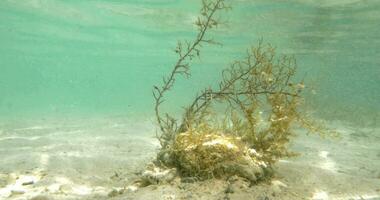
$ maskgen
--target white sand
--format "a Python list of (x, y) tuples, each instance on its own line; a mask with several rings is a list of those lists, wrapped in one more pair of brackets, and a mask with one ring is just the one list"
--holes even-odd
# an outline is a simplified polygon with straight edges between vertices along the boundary
[[(280, 161), (276, 167), (277, 171), (275, 179), (271, 184), (264, 183), (254, 187), (235, 189), (233, 193), (225, 195), (226, 182), (218, 180), (211, 180), (199, 183), (180, 183), (174, 185), (151, 186), (133, 191), (123, 190), (132, 183), (147, 163), (154, 158), (158, 145), (154, 137), (155, 129), (153, 123), (148, 120), (144, 121), (131, 121), (121, 118), (100, 118), (80, 120), (48, 120), (16, 122), (3, 122), (0, 126), (0, 199), (76, 199), (109, 199), (109, 193), (115, 194), (114, 199), (221, 199), (227, 196), (231, 199), (311, 199), (319, 200), (332, 199), (380, 199), (380, 129), (360, 129), (337, 123), (330, 125), (339, 129), (342, 134), (340, 139), (328, 140), (313, 136), (300, 135), (292, 145), (295, 150), (303, 154), (298, 157)], [(124, 194), (115, 195), (120, 192)]]

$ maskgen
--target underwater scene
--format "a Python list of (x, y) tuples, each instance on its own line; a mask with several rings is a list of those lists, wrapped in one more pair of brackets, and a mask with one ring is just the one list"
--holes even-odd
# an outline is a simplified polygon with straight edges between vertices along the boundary
[(348, 0), (105, 0), (80, 1), (39, 0), (1, 0), (0, 8), (0, 200), (72, 200), (76, 199), (187, 200), (380, 200), (380, 1)]

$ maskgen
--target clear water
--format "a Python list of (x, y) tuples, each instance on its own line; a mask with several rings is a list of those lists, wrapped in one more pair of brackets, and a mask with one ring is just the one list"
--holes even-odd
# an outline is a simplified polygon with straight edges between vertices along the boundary
[[(160, 83), (161, 77), (169, 72), (175, 61), (176, 56), (173, 51), (177, 40), (192, 39), (196, 31), (193, 22), (198, 14), (199, 1), (159, 0), (98, 0), (86, 1), (30, 0), (26, 1), (10, 0), (1, 0), (0, 5), (0, 119), (4, 121), (8, 120), (53, 118), (65, 116), (71, 118), (102, 116), (126, 116), (130, 119), (153, 118), (153, 100), (151, 91), (153, 85)], [(307, 85), (315, 88), (316, 94), (306, 94), (307, 106), (318, 118), (337, 121), (366, 128), (378, 126), (380, 121), (380, 1), (346, 0), (234, 0), (230, 2), (234, 9), (222, 15), (227, 24), (209, 34), (222, 43), (223, 47), (215, 46), (203, 48), (201, 60), (194, 61), (192, 68), (192, 77), (188, 80), (180, 78), (167, 98), (166, 110), (177, 113), (191, 100), (198, 90), (214, 83), (220, 78), (220, 71), (235, 59), (243, 58), (246, 48), (257, 43), (260, 38), (275, 45), (279, 52), (296, 55), (299, 67), (297, 77), (305, 79)]]
[[(161, 76), (169, 71), (175, 60), (175, 56), (172, 51), (178, 39), (191, 39), (195, 32), (193, 22), (198, 13), (199, 3), (191, 1), (76, 1), (6, 1), (0, 1), (0, 68), (0, 112), (2, 116), (72, 114), (117, 113), (138, 115), (143, 113), (148, 116), (152, 114), (152, 104), (151, 87), (161, 81)], [(192, 69), (193, 77), (188, 81), (178, 81), (172, 96), (179, 98), (170, 104), (183, 106), (195, 93), (198, 89), (213, 83), (219, 78), (219, 71), (235, 59), (241, 58), (246, 48), (257, 43), (258, 39), (262, 38), (278, 47), (279, 51), (296, 55), (299, 65), (298, 75), (305, 78), (316, 90), (317, 94), (309, 98), (318, 112), (327, 114), (331, 117), (349, 119), (352, 114), (370, 120), (379, 115), (380, 85), (379, 49), (380, 41), (380, 2), (374, 1), (336, 0), (332, 1), (265, 1), (261, 0), (249, 1), (233, 1), (233, 10), (223, 16), (228, 24), (212, 34), (225, 46), (205, 48), (201, 61), (195, 63)]]

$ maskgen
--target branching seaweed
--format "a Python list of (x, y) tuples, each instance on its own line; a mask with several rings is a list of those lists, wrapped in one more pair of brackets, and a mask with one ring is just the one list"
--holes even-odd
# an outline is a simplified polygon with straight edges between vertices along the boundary
[[(292, 79), (296, 69), (296, 62), (294, 57), (284, 56), (280, 58), (276, 58), (275, 49), (269, 45), (264, 46), (260, 40), (257, 47), (251, 48), (247, 53), (247, 57), (242, 61), (237, 61), (229, 68), (223, 71), (223, 78), (218, 88), (214, 90), (209, 88), (201, 93), (186, 110), (184, 118), (180, 127), (179, 132), (183, 132), (193, 126), (204, 118), (204, 113), (212, 103), (216, 102), (227, 105), (230, 112), (230, 120), (233, 126), (225, 126), (224, 131), (230, 132), (241, 137), (254, 148), (267, 156), (269, 151), (271, 155), (276, 155), (281, 158), (282, 153), (286, 153), (284, 145), (289, 141), (291, 124), (300, 117), (297, 108), (299, 101), (301, 92), (304, 87), (302, 83), (294, 84)], [(260, 130), (259, 121), (256, 116), (260, 108), (270, 107), (270, 113), (267, 120), (270, 124), (265, 130)]]
[(217, 27), (220, 22), (215, 16), (217, 11), (230, 9), (230, 7), (226, 5), (224, 0), (202, 0), (202, 7), (200, 13), (201, 14), (195, 23), (198, 29), (198, 34), (193, 42), (186, 41), (184, 42), (178, 42), (177, 46), (174, 53), (178, 54), (178, 59), (169, 76), (163, 78), (162, 86), (154, 86), (153, 94), (155, 101), (155, 110), (156, 118), (160, 128), (161, 134), (156, 135), (164, 149), (168, 144), (168, 142), (173, 140), (173, 137), (177, 130), (176, 120), (167, 113), (163, 115), (160, 112), (160, 106), (164, 101), (164, 94), (170, 90), (175, 82), (177, 75), (190, 76), (190, 62), (196, 57), (200, 57), (200, 49), (203, 44), (217, 44), (217, 42), (210, 38), (206, 38), (206, 32), (210, 29)]
[[(155, 101), (155, 112), (160, 131), (157, 136), (162, 148), (158, 155), (157, 161), (163, 165), (176, 167), (185, 174), (191, 174), (195, 176), (207, 174), (215, 174), (217, 158), (210, 161), (204, 158), (204, 148), (200, 146), (205, 140), (202, 134), (191, 135), (195, 133), (204, 133), (209, 137), (225, 140), (232, 137), (236, 144), (245, 144), (239, 154), (246, 155), (246, 151), (253, 149), (266, 165), (270, 166), (283, 157), (296, 155), (288, 150), (288, 144), (294, 134), (294, 125), (298, 125), (312, 132), (324, 133), (325, 129), (307, 119), (300, 108), (300, 105), (303, 101), (302, 92), (305, 87), (302, 81), (296, 81), (294, 77), (297, 66), (296, 59), (292, 56), (278, 56), (274, 47), (259, 40), (258, 45), (247, 50), (246, 57), (242, 60), (233, 62), (230, 67), (223, 71), (221, 80), (217, 87), (206, 89), (196, 96), (190, 105), (186, 107), (183, 117), (179, 122), (168, 114), (162, 114), (159, 106), (163, 103), (165, 93), (171, 89), (176, 80), (177, 76), (190, 76), (190, 62), (196, 57), (200, 57), (200, 49), (203, 44), (216, 44), (215, 40), (206, 38), (207, 31), (218, 26), (220, 20), (215, 17), (215, 13), (221, 10), (229, 9), (224, 0), (203, 0), (201, 15), (195, 23), (198, 28), (198, 33), (193, 42), (178, 42), (175, 52), (179, 55), (177, 61), (168, 77), (164, 77), (162, 86), (154, 86), (153, 94)], [(199, 155), (199, 158), (190, 158), (198, 161), (192, 162), (186, 152), (187, 146), (195, 147), (202, 150), (203, 154), (188, 154), (194, 156)], [(217, 111), (213, 108), (214, 104), (224, 109), (223, 119), (218, 121)], [(227, 151), (224, 146), (219, 153)], [(190, 164), (184, 165), (188, 160)], [(185, 140), (186, 146), (182, 145)]]

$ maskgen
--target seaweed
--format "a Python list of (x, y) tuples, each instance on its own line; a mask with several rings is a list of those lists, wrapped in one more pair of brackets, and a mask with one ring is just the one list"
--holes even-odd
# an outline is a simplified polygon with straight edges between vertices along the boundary
[(162, 147), (166, 148), (169, 143), (173, 141), (174, 137), (177, 132), (177, 124), (175, 119), (167, 113), (163, 114), (160, 111), (160, 106), (164, 101), (164, 94), (170, 90), (176, 81), (176, 76), (183, 76), (190, 77), (190, 62), (195, 58), (200, 56), (200, 50), (203, 44), (218, 44), (215, 40), (206, 37), (206, 32), (217, 27), (221, 21), (216, 18), (216, 13), (222, 10), (229, 10), (230, 8), (225, 2), (224, 0), (202, 0), (202, 6), (200, 14), (195, 23), (197, 27), (198, 31), (196, 38), (192, 42), (190, 41), (178, 42), (174, 52), (178, 55), (178, 59), (169, 75), (163, 78), (162, 86), (154, 86), (153, 93), (155, 101), (155, 113), (158, 124), (160, 128), (161, 134), (157, 136)]
[(217, 87), (203, 89), (186, 108), (181, 120), (176, 119), (167, 113), (162, 113), (160, 107), (164, 100), (164, 96), (175, 84), (177, 76), (190, 77), (190, 64), (193, 59), (200, 56), (201, 47), (206, 44), (219, 44), (215, 41), (207, 37), (208, 31), (217, 27), (221, 22), (217, 15), (220, 11), (231, 9), (224, 0), (203, 0), (200, 15), (195, 23), (198, 29), (198, 33), (193, 41), (178, 42), (174, 52), (178, 55), (178, 59), (169, 75), (163, 78), (162, 86), (154, 86), (153, 93), (155, 104), (155, 112), (160, 131), (156, 134), (161, 146), (156, 161), (157, 165), (167, 168), (176, 167), (183, 177), (195, 177), (201, 179), (213, 177), (222, 177), (226, 175), (238, 175), (255, 181), (264, 175), (261, 169), (268, 169), (281, 158), (297, 155), (297, 153), (289, 151), (288, 145), (295, 133), (293, 128), (298, 125), (311, 132), (319, 133), (323, 135), (329, 132), (323, 126), (308, 119), (301, 107), (303, 101), (302, 92), (305, 88), (303, 81), (296, 81), (295, 76), (297, 65), (295, 57), (286, 55), (277, 55), (275, 47), (260, 40), (257, 45), (248, 49), (244, 59), (233, 62), (230, 67), (222, 71), (222, 77)]

